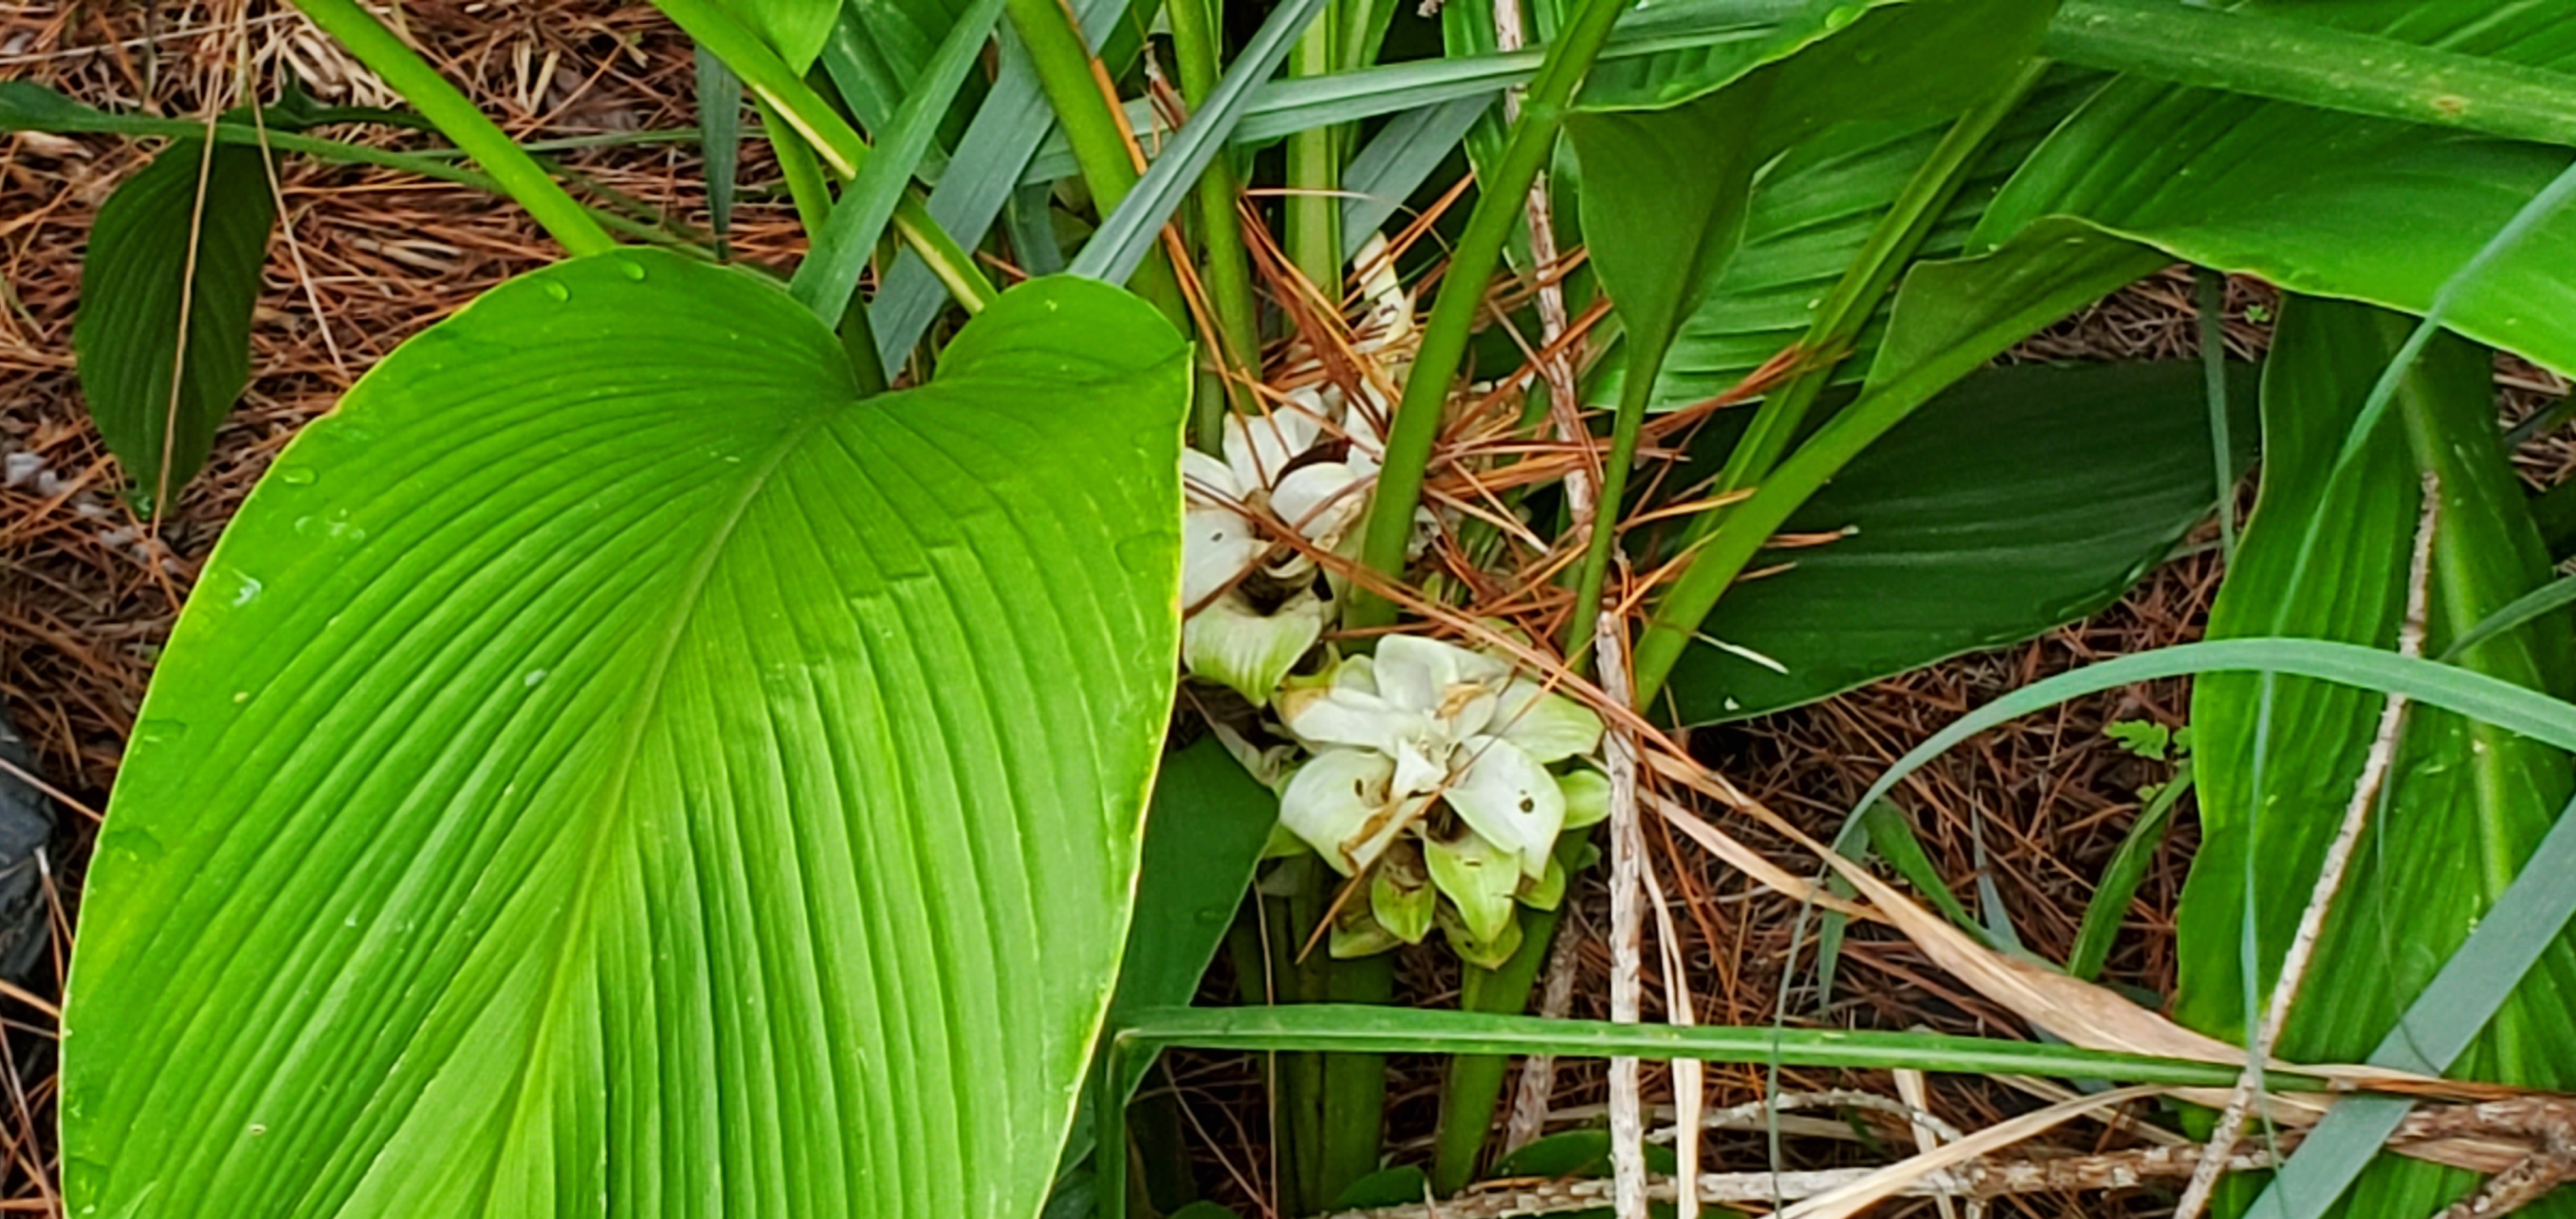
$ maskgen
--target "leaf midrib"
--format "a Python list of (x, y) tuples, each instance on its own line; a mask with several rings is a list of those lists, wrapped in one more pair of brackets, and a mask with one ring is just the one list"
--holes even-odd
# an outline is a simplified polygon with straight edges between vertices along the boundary
[(525, 1132), (532, 1096), (541, 1095), (533, 1084), (540, 1052), (552, 1034), (557, 1014), (565, 1008), (563, 991), (578, 949), (587, 943), (598, 879), (607, 859), (611, 837), (632, 819), (615, 815), (625, 797), (645, 733), (660, 708), (671, 663), (703, 604), (707, 584), (744, 518), (788, 456), (852, 401), (820, 411), (792, 426), (746, 474), (744, 488), (697, 553), (674, 599), (666, 630), (654, 647), (650, 667), (637, 693), (619, 745), (612, 755), (613, 773), (595, 805), (599, 811), (578, 867), (573, 901), (547, 963), (534, 1035), (530, 1038), (527, 1068), (514, 1074), (505, 1104), (507, 1122), (487, 1164), (475, 1213), (492, 1215), (492, 1192), (498, 1184), (499, 1166)]

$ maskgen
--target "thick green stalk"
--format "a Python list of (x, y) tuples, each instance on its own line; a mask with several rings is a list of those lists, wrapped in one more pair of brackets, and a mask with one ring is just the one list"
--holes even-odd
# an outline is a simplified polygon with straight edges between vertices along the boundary
[[(1095, 60), (1074, 19), (1061, 0), (1006, 0), (1005, 11), (1019, 36), (1101, 216), (1108, 217), (1133, 189), (1140, 176), (1118, 118), (1094, 71)], [(1192, 321), (1168, 261), (1158, 249), (1137, 268), (1130, 285), (1187, 334)]]
[[(1285, 249), (1290, 261), (1326, 302), (1338, 303), (1343, 287), (1340, 230), (1340, 131), (1335, 125), (1298, 131), (1288, 137), (1286, 148)], [(1327, 4), (1288, 55), (1288, 74), (1296, 79), (1329, 75), (1334, 69), (1336, 5)]]
[[(1550, 159), (1567, 108), (1628, 0), (1584, 0), (1561, 37), (1550, 44), (1492, 180), (1480, 184), (1479, 197), (1453, 255), (1423, 332), (1414, 367), (1391, 426), (1385, 461), (1367, 521), (1362, 557), (1368, 566), (1389, 579), (1400, 579), (1424, 476), (1446, 404), (1450, 381), (1460, 367), (1485, 296), (1534, 180)], [(1384, 626), (1394, 622), (1394, 604), (1363, 589), (1354, 589), (1344, 615), (1352, 627)]]
[(813, 148), (793, 129), (779, 122), (776, 109), (766, 100), (755, 98), (754, 104), (762, 119), (764, 132), (774, 152), (802, 227), (809, 236), (822, 233), (834, 204), (830, 188)]
[(1565, 646), (1568, 663), (1580, 672), (1588, 667), (1588, 650), (1594, 638), (1608, 565), (1617, 547), (1617, 531), (1628, 475), (1633, 465), (1646, 408), (1652, 394), (1654, 377), (1631, 374), (1624, 382), (1613, 425), (1612, 445), (1596, 493), (1594, 513), (1578, 578), (1576, 600), (1566, 628)]
[[(656, 0), (658, 7), (696, 41), (723, 61), (761, 104), (765, 122), (771, 114), (801, 135), (835, 175), (846, 181), (855, 177), (871, 150), (858, 131), (758, 36), (711, 0)], [(959, 303), (971, 312), (980, 310), (999, 294), (968, 253), (929, 215), (921, 200), (908, 190), (896, 207), (891, 224)]]
[(461, 92), (354, 0), (296, 0), (298, 8), (326, 33), (332, 36), (480, 165), (503, 190), (527, 210), (571, 255), (587, 255), (615, 249), (617, 244), (580, 204)]
[[(1210, 349), (1223, 395), (1203, 395), (1194, 405), (1194, 430), (1198, 447), (1213, 454), (1220, 447), (1222, 412), (1229, 400), (1239, 409), (1254, 409), (1246, 384), (1258, 376), (1259, 340), (1257, 305), (1238, 207), (1240, 184), (1231, 154), (1219, 153), (1195, 187), (1200, 241), (1200, 281), (1217, 330)], [(1195, 111), (1216, 88), (1221, 78), (1220, 37), (1211, 0), (1173, 0), (1167, 5), (1184, 99)]]
[[(1713, 497), (1760, 485), (1760, 493), (1740, 504), (1703, 509), (1683, 532), (1681, 546), (1698, 549), (1648, 621), (1632, 662), (1637, 705), (1647, 705), (1719, 597), (1788, 514), (1865, 445), (1968, 369), (1945, 359), (1936, 371), (1919, 366), (1848, 409), (1786, 464), (1779, 463), (1808, 408), (1831, 380), (1831, 363), (1819, 363), (1767, 398), (1711, 490)], [(2033, 60), (2002, 90), (1957, 122), (1907, 184), (1821, 309), (1803, 342), (1809, 352), (1833, 353), (1848, 348), (1965, 181), (1969, 167), (2004, 118), (2035, 88), (2049, 65)]]
[[(1461, 1055), (1451, 1058), (1443, 1080), (1430, 1181), (1436, 1196), (1453, 1196), (1474, 1179), (1504, 1085), (1510, 1059), (1499, 1055)], [(1510, 1015), (1523, 1014), (1558, 925), (1560, 911), (1529, 911), (1522, 913), (1524, 941), (1500, 969), (1488, 971), (1472, 965), (1463, 966), (1460, 1011)]]
[[(2034, 89), (2050, 65), (2034, 60), (2013, 82), (1958, 122), (1906, 183), (1850, 268), (1825, 299), (1800, 348), (1820, 360), (1767, 396), (1711, 488), (1713, 498), (1752, 486), (1778, 462), (1814, 402), (1832, 380), (1834, 368), (1966, 182), (1969, 170), (2000, 124)], [(1722, 519), (1724, 508), (1701, 512), (1684, 535), (1685, 545), (1708, 535)]]
[[(1313, 1201), (1319, 1206), (1333, 1205), (1350, 1186), (1379, 1167), (1387, 1080), (1384, 1055), (1371, 1053), (1331, 1053), (1323, 1056), (1322, 1143), (1319, 1154), (1319, 1190)], [(1390, 954), (1347, 960), (1316, 958), (1308, 963), (1323, 973), (1325, 999), (1332, 1002), (1382, 1005), (1392, 1002), (1394, 989), (1394, 958)]]

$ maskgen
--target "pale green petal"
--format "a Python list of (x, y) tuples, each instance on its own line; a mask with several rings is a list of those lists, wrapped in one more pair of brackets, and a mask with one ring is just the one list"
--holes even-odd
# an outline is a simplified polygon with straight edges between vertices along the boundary
[(1467, 825), (1494, 845), (1518, 857), (1524, 874), (1535, 878), (1543, 873), (1549, 853), (1564, 822), (1567, 803), (1555, 777), (1515, 745), (1495, 737), (1481, 737), (1461, 748), (1472, 760), (1453, 774), (1445, 799)]
[(1568, 876), (1561, 860), (1551, 855), (1544, 873), (1536, 880), (1524, 879), (1517, 893), (1518, 901), (1538, 910), (1555, 910), (1561, 903), (1566, 889)]
[(1340, 873), (1351, 876), (1366, 869), (1428, 805), (1424, 800), (1395, 801), (1387, 787), (1395, 764), (1384, 755), (1360, 749), (1326, 749), (1297, 771), (1282, 794), (1280, 822), (1309, 844)]
[(1259, 614), (1242, 594), (1229, 591), (1184, 624), (1182, 646), (1183, 667), (1195, 675), (1228, 685), (1257, 706), (1266, 705), (1286, 674), (1314, 645), (1324, 629), (1322, 603), (1310, 594), (1294, 597), (1269, 615)]
[(1516, 953), (1522, 942), (1523, 934), (1519, 920), (1515, 918), (1506, 921), (1499, 937), (1488, 939), (1474, 936), (1451, 910), (1443, 908), (1438, 922), (1453, 951), (1466, 963), (1487, 969), (1499, 969)]
[(1569, 698), (1547, 691), (1541, 683), (1515, 677), (1501, 692), (1491, 732), (1509, 741), (1543, 765), (1594, 751), (1603, 733), (1603, 724), (1596, 712)]
[(1247, 489), (1274, 485), (1286, 471), (1288, 464), (1315, 444), (1319, 431), (1317, 421), (1300, 412), (1283, 408), (1258, 417), (1232, 413), (1225, 416), (1223, 445), (1227, 462), (1239, 484)]
[(1374, 955), (1394, 949), (1402, 942), (1384, 926), (1380, 925), (1366, 908), (1352, 907), (1335, 920), (1329, 937), (1328, 952), (1333, 959), (1350, 959)]
[(1565, 802), (1565, 813), (1560, 832), (1584, 829), (1607, 820), (1609, 813), (1610, 784), (1605, 774), (1583, 767), (1557, 777), (1557, 784)]
[(1497, 939), (1510, 920), (1522, 877), (1517, 857), (1469, 831), (1452, 841), (1424, 841), (1424, 862), (1433, 884), (1454, 903), (1469, 934), (1480, 942)]
[(1419, 944), (1431, 928), (1439, 896), (1423, 866), (1419, 852), (1408, 843), (1401, 843), (1382, 860), (1371, 875), (1370, 909), (1378, 925), (1406, 944)]
[(1458, 680), (1458, 657), (1466, 653), (1446, 643), (1418, 636), (1392, 635), (1382, 638), (1376, 652), (1375, 675), (1381, 695), (1391, 704), (1427, 714), (1437, 709), (1444, 691)]

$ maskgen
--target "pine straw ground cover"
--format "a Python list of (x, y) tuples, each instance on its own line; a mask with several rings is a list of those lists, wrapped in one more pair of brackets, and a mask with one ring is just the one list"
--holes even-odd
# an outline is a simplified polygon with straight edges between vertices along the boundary
[[(211, 465), (159, 523), (138, 523), (117, 493), (120, 476), (88, 423), (71, 365), (70, 336), (84, 240), (96, 205), (154, 150), (115, 140), (17, 135), (0, 145), (0, 696), (69, 807), (48, 858), (55, 950), (25, 988), (0, 993), (0, 1212), (56, 1215), (51, 1026), (89, 842), (157, 652), (212, 540), (281, 445), (401, 340), (508, 276), (546, 262), (553, 248), (517, 209), (481, 194), (384, 171), (284, 160), (277, 175), (286, 237), (273, 248), (254, 332), (253, 385), (219, 436)], [(2115, 719), (2183, 723), (2188, 687), (2171, 681), (2083, 700), (1988, 735), (1918, 775), (1902, 792), (1933, 862), (1974, 908), (1983, 876), (2022, 939), (2043, 955), (2063, 956), (2100, 870), (2138, 811), (2137, 789), (2170, 769), (2130, 755), (2102, 732)], [(634, 141), (562, 154), (588, 180), (694, 225), (707, 223), (695, 145), (662, 136), (694, 125), (690, 48), (649, 6), (584, 0), (508, 3), (408, 0), (400, 15), (412, 39), (518, 138), (632, 136)], [(1823, 837), (1885, 764), (1964, 710), (2016, 686), (2097, 658), (2196, 638), (2219, 572), (2203, 551), (2168, 564), (2112, 611), (2023, 647), (1959, 660), (1795, 712), (1695, 734), (1693, 752)], [(241, 72), (267, 82), (287, 67), (328, 100), (389, 103), (283, 4), (115, 5), (0, 3), (0, 76), (37, 80), (108, 109), (193, 117), (230, 102)], [(1748, 1024), (1773, 1019), (1795, 908), (1698, 852), (1655, 842), (1686, 945), (1684, 975), (1702, 1022)], [(1269, 1191), (1260, 1075), (1240, 1057), (1177, 1054), (1165, 1076), (1209, 1194), (1254, 1214)], [(1941, 976), (1906, 942), (1856, 932), (1828, 1018), (1853, 1026), (2021, 1036), (2021, 1023)], [(2187, 280), (2175, 274), (2140, 285), (2024, 347), (2022, 358), (2097, 360), (2184, 356), (2196, 347)], [(2187, 808), (2136, 898), (2105, 977), (2118, 985), (2166, 994), (2173, 976), (2170, 915), (2193, 840)], [(1606, 893), (1596, 872), (1581, 890), (1551, 980), (1564, 1013), (1607, 1017)], [(1898, 1120), (1846, 1109), (1861, 1120), (1787, 1123), (1786, 1162), (1796, 1168), (1883, 1161), (1909, 1137)], [(739, 258), (784, 263), (797, 233), (773, 168), (751, 142), (731, 241)], [(1400, 1159), (1419, 1153), (1436, 1109), (1437, 1064), (1397, 1058), (1389, 1125)], [(2039, 1103), (1994, 1081), (1936, 1079), (1930, 1110), (1970, 1130)], [(1552, 1124), (1586, 1121), (1605, 1097), (1599, 1063), (1564, 1063), (1553, 1072)], [(1454, 1002), (1455, 964), (1419, 951), (1403, 960), (1404, 998), (1429, 1005)], [(2029, 1198), (2007, 1203), (2029, 1215), (2156, 1209), (2152, 1193)], [(2264, 344), (2265, 290), (2239, 283), (2230, 299), (2230, 346), (2249, 356)], [(2566, 386), (2512, 363), (2500, 373), (2507, 416), (2525, 415)], [(1750, 1170), (1767, 1162), (1759, 1127), (1714, 1135), (1707, 1167)], [(1712, 1068), (1707, 1104), (1734, 1107), (1764, 1094), (1759, 1070)], [(1898, 1093), (1887, 1076), (1791, 1071), (1782, 1087)], [(2072, 1153), (2135, 1145), (2135, 1137), (2099, 1125), (2061, 1129), (2051, 1145)], [(2576, 445), (2543, 437), (2521, 455), (2537, 480), (2576, 466)], [(1803, 973), (1788, 997), (1793, 1014), (1812, 1016), (1817, 998)], [(1660, 1018), (1661, 977), (1649, 957), (1648, 1019)], [(1667, 1080), (1649, 1075), (1649, 1100), (1669, 1097)]]

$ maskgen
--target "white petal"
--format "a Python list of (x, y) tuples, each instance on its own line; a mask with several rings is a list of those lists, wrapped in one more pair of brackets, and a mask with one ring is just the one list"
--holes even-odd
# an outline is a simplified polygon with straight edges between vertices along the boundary
[(1315, 421), (1294, 410), (1277, 410), (1257, 417), (1230, 413), (1224, 421), (1226, 459), (1240, 485), (1247, 489), (1272, 486), (1285, 474), (1288, 464), (1312, 446), (1318, 429)]
[(1317, 641), (1323, 629), (1322, 603), (1310, 594), (1296, 596), (1269, 615), (1260, 614), (1240, 592), (1229, 592), (1189, 619), (1183, 627), (1182, 660), (1189, 672), (1230, 686), (1258, 707), (1268, 704), (1286, 674)]
[(1455, 904), (1470, 935), (1481, 941), (1496, 941), (1512, 917), (1516, 893), (1523, 879), (1517, 857), (1469, 831), (1453, 842), (1425, 841), (1423, 845), (1425, 863), (1434, 885)]
[(1328, 548), (1335, 544), (1366, 511), (1368, 496), (1346, 463), (1324, 462), (1299, 468), (1280, 481), (1271, 494), (1270, 505), (1283, 521), (1298, 529), (1304, 536)]
[(1393, 763), (1382, 755), (1355, 749), (1327, 749), (1319, 753), (1292, 776), (1281, 798), (1280, 823), (1306, 841), (1337, 870), (1348, 876), (1364, 868), (1376, 852), (1360, 859), (1359, 848), (1376, 836), (1377, 824), (1392, 808), (1386, 783), (1393, 772)]
[(1185, 496), (1192, 505), (1218, 506), (1227, 502), (1241, 503), (1247, 489), (1236, 478), (1231, 468), (1223, 461), (1195, 449), (1184, 449), (1182, 456)]
[(1266, 547), (1248, 520), (1229, 509), (1213, 507), (1190, 507), (1185, 515), (1182, 603), (1185, 609), (1199, 604), (1249, 570)]
[(1450, 773), (1446, 748), (1442, 748), (1436, 757), (1419, 739), (1399, 739), (1390, 750), (1396, 764), (1392, 787), (1397, 793), (1407, 796), (1423, 795), (1439, 789), (1448, 782)]
[(1502, 691), (1491, 731), (1514, 744), (1542, 765), (1594, 751), (1603, 733), (1603, 723), (1596, 713), (1571, 699), (1547, 691), (1540, 683), (1516, 677)]
[(1376, 676), (1380, 692), (1393, 704), (1428, 713), (1437, 708), (1447, 688), (1459, 680), (1460, 658), (1471, 654), (1443, 642), (1411, 635), (1392, 635), (1382, 638), (1376, 652)]
[(1274, 704), (1288, 733), (1315, 747), (1338, 746), (1364, 748), (1391, 755), (1404, 743), (1422, 740), (1430, 731), (1429, 719), (1420, 713), (1390, 705), (1385, 699), (1353, 689), (1325, 688), (1298, 683), (1281, 690)]
[(1546, 859), (1565, 818), (1565, 800), (1554, 776), (1514, 744), (1492, 737), (1481, 737), (1461, 747), (1471, 760), (1454, 774), (1445, 795), (1449, 804), (1474, 831), (1520, 858), (1522, 871), (1533, 878), (1543, 874)]

